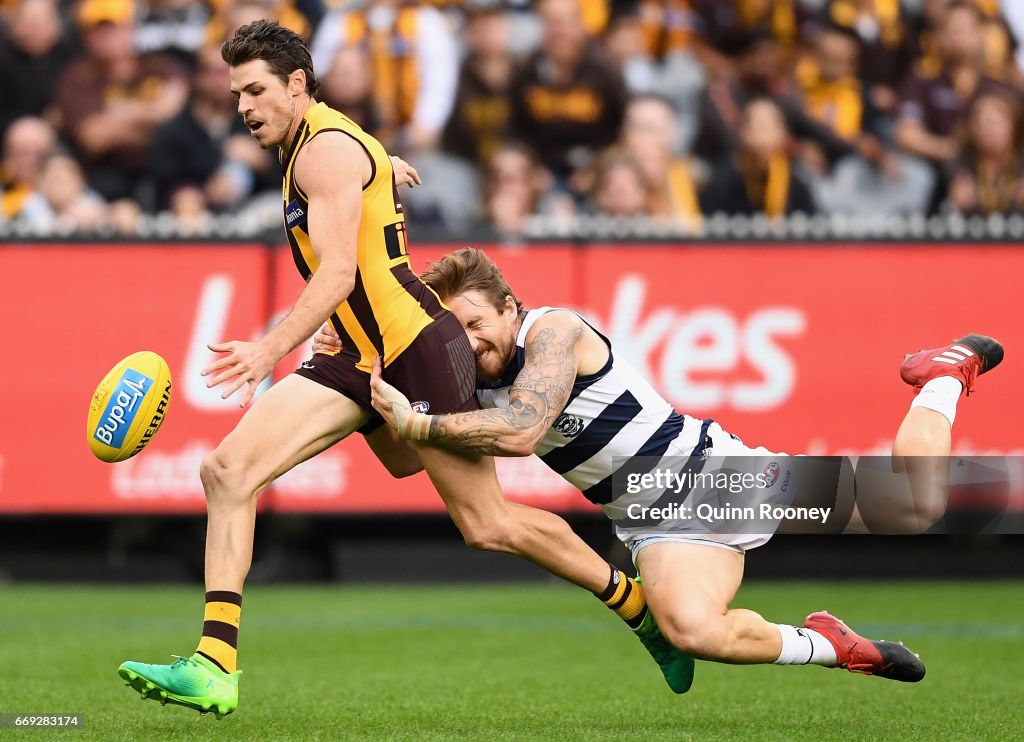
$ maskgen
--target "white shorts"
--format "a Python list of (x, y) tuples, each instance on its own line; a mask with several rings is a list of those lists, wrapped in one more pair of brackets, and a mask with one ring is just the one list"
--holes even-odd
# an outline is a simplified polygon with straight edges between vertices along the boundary
[[(659, 533), (639, 532), (616, 525), (616, 535), (630, 550), (635, 563), (638, 552), (651, 544), (670, 542), (691, 543), (723, 548), (741, 553), (763, 545), (771, 539), (774, 531), (758, 533), (713, 533), (704, 528), (695, 533), (679, 532), (678, 528), (668, 525)], [(765, 466), (774, 460), (788, 458), (788, 454), (772, 452), (763, 447), (749, 447), (738, 438), (727, 432), (718, 423), (712, 422), (707, 432), (711, 444), (707, 452), (714, 458), (709, 461), (721, 462), (724, 457), (754, 457), (758, 463), (751, 462), (752, 466)], [(702, 471), (711, 472), (708, 466)]]

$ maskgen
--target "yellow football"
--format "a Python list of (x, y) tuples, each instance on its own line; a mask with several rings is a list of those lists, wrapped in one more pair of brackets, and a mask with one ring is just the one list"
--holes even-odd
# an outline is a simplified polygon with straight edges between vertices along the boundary
[(103, 378), (92, 397), (88, 414), (87, 439), (91, 450), (96, 457), (105, 462), (120, 462), (140, 452), (152, 439), (164, 420), (171, 395), (171, 375), (168, 363), (159, 355), (150, 351), (140, 351), (129, 356), (120, 362)]

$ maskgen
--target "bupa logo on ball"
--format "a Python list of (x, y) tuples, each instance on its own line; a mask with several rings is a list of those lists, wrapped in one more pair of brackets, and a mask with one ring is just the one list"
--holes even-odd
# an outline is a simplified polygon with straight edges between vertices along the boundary
[(127, 369), (122, 375), (99, 421), (94, 435), (95, 439), (111, 447), (120, 448), (146, 394), (154, 383), (153, 379), (135, 370)]

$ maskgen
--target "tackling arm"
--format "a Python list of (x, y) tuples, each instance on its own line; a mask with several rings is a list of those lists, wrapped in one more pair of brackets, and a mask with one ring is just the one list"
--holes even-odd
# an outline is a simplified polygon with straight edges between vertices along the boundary
[(449, 449), (501, 456), (527, 456), (532, 454), (538, 443), (565, 407), (580, 365), (579, 342), (584, 332), (584, 325), (578, 316), (565, 312), (547, 314), (529, 331), (525, 346), (525, 362), (510, 391), (509, 408), (498, 408), (448, 415), (407, 414), (408, 402), (393, 398), (390, 392), (397, 391), (382, 381), (375, 381), (375, 395), (384, 399), (390, 406), (381, 413), (393, 412), (396, 426), (403, 437), (428, 441)]

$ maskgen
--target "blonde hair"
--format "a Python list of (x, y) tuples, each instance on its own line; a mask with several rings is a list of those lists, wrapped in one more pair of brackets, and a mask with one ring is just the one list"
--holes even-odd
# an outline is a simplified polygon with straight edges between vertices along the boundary
[(469, 246), (449, 254), (437, 262), (431, 263), (429, 268), (421, 274), (422, 280), (439, 295), (442, 301), (470, 290), (476, 290), (482, 293), (497, 311), (504, 311), (507, 297), (512, 299), (518, 311), (522, 310), (522, 305), (515, 296), (496, 264), (481, 250)]

